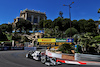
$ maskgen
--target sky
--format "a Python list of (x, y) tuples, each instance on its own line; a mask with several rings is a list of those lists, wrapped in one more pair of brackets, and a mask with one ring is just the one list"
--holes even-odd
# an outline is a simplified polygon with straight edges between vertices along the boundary
[(63, 6), (63, 4), (68, 5), (72, 3), (73, 2), (74, 2), (71, 6), (71, 20), (77, 20), (84, 19), (89, 20), (87, 19), (92, 19), (96, 21), (98, 21), (100, 16), (100, 14), (97, 13), (97, 12), (100, 7), (100, 0), (0, 0), (0, 25), (4, 23), (6, 23), (10, 22), (10, 23), (14, 22), (14, 18), (17, 18), (15, 17), (20, 16), (20, 10), (23, 10), (27, 8), (30, 10), (34, 10), (33, 9), (37, 11), (44, 12), (46, 12), (47, 19), (51, 19), (52, 21), (58, 17), (59, 16), (59, 12), (62, 11), (63, 13), (63, 17), (65, 18), (69, 18), (69, 7), (67, 6)]

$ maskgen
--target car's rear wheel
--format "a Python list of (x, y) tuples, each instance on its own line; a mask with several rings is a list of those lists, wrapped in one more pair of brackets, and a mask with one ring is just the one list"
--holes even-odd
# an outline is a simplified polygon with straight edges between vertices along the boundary
[(46, 58), (44, 57), (43, 58), (42, 56), (41, 61), (43, 64), (46, 62)]

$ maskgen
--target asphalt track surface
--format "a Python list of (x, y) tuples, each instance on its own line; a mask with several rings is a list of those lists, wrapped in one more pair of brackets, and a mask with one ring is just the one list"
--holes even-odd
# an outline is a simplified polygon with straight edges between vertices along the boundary
[(100, 66), (92, 65), (71, 65), (65, 64), (54, 66), (46, 66), (46, 65), (41, 63), (40, 61), (36, 61), (31, 59), (26, 58), (25, 55), (27, 52), (28, 51), (20, 50), (16, 51), (18, 50), (14, 51), (0, 51), (0, 67), (100, 67)]

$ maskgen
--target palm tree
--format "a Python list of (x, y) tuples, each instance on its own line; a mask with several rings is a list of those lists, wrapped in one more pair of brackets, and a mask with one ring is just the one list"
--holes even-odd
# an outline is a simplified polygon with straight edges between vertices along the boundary
[(93, 39), (94, 34), (92, 33), (84, 33), (86, 34), (82, 34), (78, 40), (80, 43), (80, 44), (83, 48), (83, 52), (90, 50), (89, 49), (90, 46), (91, 48), (91, 45), (96, 41), (94, 40)]
[(98, 13), (100, 13), (100, 9), (99, 7)]

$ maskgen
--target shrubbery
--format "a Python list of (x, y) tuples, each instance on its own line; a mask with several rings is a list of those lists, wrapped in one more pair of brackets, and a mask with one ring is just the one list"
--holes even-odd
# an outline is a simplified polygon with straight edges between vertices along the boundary
[(68, 44), (64, 44), (59, 47), (59, 51), (63, 51), (61, 52), (64, 53), (72, 54), (71, 50), (73, 49), (72, 46), (73, 45)]

